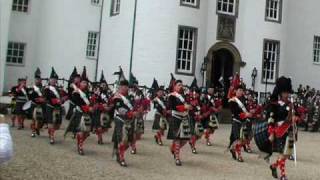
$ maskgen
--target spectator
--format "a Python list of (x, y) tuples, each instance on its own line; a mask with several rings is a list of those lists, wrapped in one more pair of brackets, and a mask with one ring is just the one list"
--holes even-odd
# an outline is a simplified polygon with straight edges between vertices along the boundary
[(9, 161), (13, 155), (12, 141), (9, 129), (9, 125), (6, 123), (4, 115), (0, 114), (0, 165), (7, 161)]

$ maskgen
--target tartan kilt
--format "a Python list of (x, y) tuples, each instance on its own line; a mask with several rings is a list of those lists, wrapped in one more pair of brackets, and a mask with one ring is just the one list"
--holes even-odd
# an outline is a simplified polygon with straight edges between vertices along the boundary
[(96, 110), (93, 115), (92, 118), (92, 127), (98, 129), (96, 128), (101, 128), (108, 129), (112, 127), (111, 125), (113, 121), (113, 119), (110, 115), (109, 113), (103, 112)]
[(158, 113), (155, 113), (154, 118), (152, 129), (153, 130), (160, 130), (158, 129), (166, 130), (168, 125), (168, 124), (167, 120)]
[(32, 119), (38, 121), (36, 122), (43, 123), (45, 120), (45, 106), (43, 105), (37, 105), (33, 104), (31, 108), (32, 115)]
[(293, 138), (293, 134), (292, 131), (288, 131), (283, 137), (279, 138), (275, 138), (274, 142), (273, 151), (273, 152), (277, 152), (284, 155), (288, 155), (289, 156), (293, 154), (294, 142)]
[(237, 122), (233, 120), (232, 122), (232, 126), (230, 140), (230, 144), (231, 144), (236, 141), (239, 140), (243, 140), (244, 138), (243, 128), (244, 124), (239, 122)]
[(129, 143), (133, 141), (134, 131), (134, 120), (122, 120), (120, 117), (116, 116), (115, 115), (114, 122), (115, 123), (114, 130), (112, 140), (115, 144), (118, 144), (122, 142)]
[(26, 102), (21, 101), (17, 101), (19, 102), (16, 102), (14, 112), (14, 114), (23, 116), (26, 115), (26, 111), (23, 110), (23, 107)]
[(52, 124), (56, 124), (58, 125), (62, 123), (62, 108), (60, 107), (54, 107), (46, 106), (45, 110), (46, 108), (45, 118), (47, 122), (47, 123)]
[(135, 118), (134, 121), (134, 132), (137, 134), (143, 134), (144, 132), (144, 121), (142, 117), (138, 118)]
[(190, 118), (190, 125), (191, 135), (194, 135), (200, 137), (202, 136), (204, 132), (204, 128), (202, 124), (202, 122), (197, 122), (194, 118)]
[[(191, 137), (191, 129), (190, 125), (191, 125), (189, 116), (185, 117), (182, 119), (172, 116), (169, 120), (169, 128), (168, 132), (167, 139), (172, 140), (189, 140)], [(184, 128), (186, 131), (185, 137), (182, 132), (183, 131), (182, 128)], [(182, 123), (183, 121), (183, 125)]]

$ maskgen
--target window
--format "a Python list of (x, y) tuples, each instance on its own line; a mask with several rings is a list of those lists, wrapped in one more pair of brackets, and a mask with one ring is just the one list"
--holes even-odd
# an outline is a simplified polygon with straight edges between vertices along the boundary
[(97, 45), (98, 37), (99, 33), (97, 32), (89, 32), (88, 35), (87, 48), (86, 52), (86, 56), (89, 58), (96, 58), (97, 56)]
[(266, 13), (265, 17), (266, 21), (270, 21), (277, 22), (281, 23), (282, 5), (282, 0), (266, 0)]
[(6, 63), (12, 65), (24, 65), (24, 60), (25, 48), (26, 44), (25, 43), (15, 42), (10, 42), (8, 43), (8, 47), (7, 54)]
[(111, 7), (111, 16), (114, 16), (120, 14), (120, 0), (112, 0)]
[(319, 64), (320, 64), (320, 36), (315, 36), (314, 38), (314, 42), (313, 46), (314, 44), (313, 51), (313, 62)]
[(100, 5), (100, 0), (91, 0), (91, 3), (94, 5)]
[(192, 27), (180, 26), (179, 25), (178, 36), (177, 59), (176, 62), (176, 72), (179, 73), (192, 74), (194, 69), (194, 65), (196, 54), (196, 47), (197, 29)]
[(236, 10), (237, 12), (237, 4), (238, 0), (217, 0), (217, 13), (219, 14), (223, 14), (228, 15), (235, 16), (237, 15)]
[(185, 6), (197, 8), (201, 7), (200, 6), (200, 0), (180, 0), (180, 5)]
[(280, 56), (280, 42), (278, 41), (270, 40), (266, 40), (264, 41), (263, 58), (263, 69), (262, 74), (263, 82), (274, 83), (275, 83), (276, 80), (278, 75), (278, 67)]
[(28, 10), (29, 0), (13, 0), (12, 9), (14, 11), (24, 12), (28, 12)]

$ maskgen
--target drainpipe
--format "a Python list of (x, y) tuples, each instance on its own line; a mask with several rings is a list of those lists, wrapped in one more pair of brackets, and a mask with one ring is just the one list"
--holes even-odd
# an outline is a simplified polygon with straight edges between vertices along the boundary
[(135, 31), (136, 19), (137, 5), (138, 1), (137, 3), (138, 0), (135, 0), (134, 13), (133, 22), (132, 35), (131, 50), (130, 60), (129, 73), (129, 80), (131, 84), (131, 82), (132, 76), (131, 78), (132, 70), (133, 54), (134, 47), (135, 35)]
[(100, 16), (99, 31), (99, 37), (98, 42), (97, 57), (96, 61), (95, 74), (95, 81), (98, 81), (98, 68), (100, 56), (100, 50), (101, 40), (102, 32), (101, 34), (102, 24), (103, 14), (104, 4), (104, 0), (102, 0), (102, 2), (100, 12)]

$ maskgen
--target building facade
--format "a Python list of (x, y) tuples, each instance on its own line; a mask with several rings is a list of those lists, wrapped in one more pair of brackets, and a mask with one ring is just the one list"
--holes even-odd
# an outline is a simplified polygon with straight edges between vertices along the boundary
[[(295, 88), (300, 84), (308, 85), (320, 89), (320, 85), (317, 81), (318, 70), (320, 62), (320, 32), (319, 13), (316, 8), (320, 3), (316, 0), (301, 1), (297, 0), (165, 0), (158, 1), (151, 0), (23, 0), (23, 4), (20, 8), (20, 1), (12, 0), (1, 0), (7, 6), (1, 6), (1, 38), (1, 62), (0, 67), (5, 76), (0, 76), (0, 89), (5, 91), (16, 82), (17, 78), (23, 76), (33, 77), (33, 73), (36, 67), (40, 67), (44, 76), (48, 76), (51, 66), (54, 66), (61, 77), (68, 78), (74, 66), (81, 68), (86, 65), (91, 79), (101, 76), (99, 72), (104, 71), (108, 82), (112, 83), (118, 78), (112, 75), (121, 66), (128, 77), (130, 69), (142, 85), (150, 85), (154, 77), (163, 85), (168, 85), (171, 73), (188, 84), (197, 76), (199, 85), (218, 86), (222, 83), (228, 86), (228, 79), (238, 72), (248, 86), (262, 93), (267, 89), (271, 91), (277, 77), (284, 75), (292, 77)], [(253, 84), (252, 72), (257, 68), (257, 75)]]

